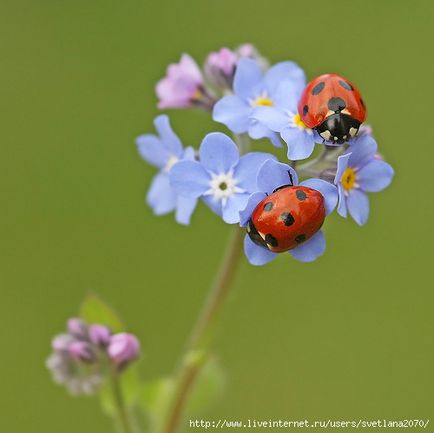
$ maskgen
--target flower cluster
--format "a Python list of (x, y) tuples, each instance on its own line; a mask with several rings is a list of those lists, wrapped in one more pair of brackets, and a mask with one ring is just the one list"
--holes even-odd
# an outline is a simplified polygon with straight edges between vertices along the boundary
[(67, 321), (67, 331), (54, 337), (52, 341), (52, 353), (47, 360), (46, 364), (55, 382), (64, 385), (71, 394), (94, 394), (104, 381), (104, 371), (107, 366), (117, 371), (121, 371), (140, 355), (140, 343), (134, 335), (127, 333), (112, 334), (108, 327), (98, 324), (89, 325), (79, 318), (73, 318)]
[[(303, 95), (308, 87), (303, 69), (293, 61), (284, 61), (271, 66), (250, 43), (233, 50), (225, 48), (209, 54), (202, 69), (190, 56), (184, 54), (179, 63), (170, 65), (165, 76), (156, 86), (159, 108), (176, 108), (197, 107), (210, 112), (214, 121), (224, 124), (234, 135), (235, 141), (224, 133), (212, 132), (205, 136), (197, 151), (190, 146), (184, 147), (176, 134), (172, 131), (167, 115), (159, 115), (154, 122), (158, 135), (147, 134), (137, 137), (138, 150), (143, 159), (158, 168), (147, 195), (147, 201), (157, 216), (175, 211), (177, 222), (188, 225), (198, 201), (202, 201), (228, 224), (239, 224), (247, 229), (245, 252), (249, 262), (255, 265), (262, 265), (274, 259), (278, 253), (287, 251), (296, 259), (306, 262), (313, 261), (325, 251), (325, 241), (321, 227), (325, 219), (336, 207), (339, 215), (345, 217), (349, 214), (359, 225), (366, 224), (369, 212), (369, 201), (366, 193), (381, 191), (390, 184), (395, 171), (380, 156), (370, 128), (351, 116), (342, 99), (338, 97), (330, 99), (324, 115), (334, 119), (342, 112), (343, 119), (355, 126), (343, 140), (334, 136), (335, 142), (325, 142), (324, 136), (330, 136), (328, 130), (320, 136), (316, 129), (308, 127), (304, 122), (307, 106), (301, 111)], [(250, 151), (251, 140), (266, 139), (277, 148), (286, 145), (288, 162), (282, 163), (271, 153)], [(341, 80), (341, 92), (354, 90), (351, 84)], [(319, 155), (302, 164), (298, 162), (311, 157), (316, 147), (321, 148)], [(313, 95), (324, 89), (324, 82), (311, 91)], [(363, 102), (359, 96), (357, 100), (364, 107)]]

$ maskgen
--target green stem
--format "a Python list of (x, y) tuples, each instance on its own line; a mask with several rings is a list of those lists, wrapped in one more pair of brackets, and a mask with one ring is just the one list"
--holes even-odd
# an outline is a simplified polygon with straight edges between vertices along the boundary
[(113, 369), (112, 371), (111, 378), (112, 391), (116, 408), (118, 418), (122, 433), (133, 433), (132, 424), (127, 410), (119, 378), (119, 373)]
[(242, 255), (243, 245), (244, 231), (238, 227), (235, 227), (229, 242), (220, 268), (209, 295), (202, 309), (198, 320), (192, 332), (186, 348), (184, 359), (177, 376), (177, 385), (172, 405), (168, 415), (167, 422), (164, 431), (166, 433), (175, 433), (182, 418), (184, 408), (194, 384), (196, 378), (201, 368), (206, 363), (206, 355), (202, 355), (200, 351), (206, 348), (210, 332), (213, 328), (222, 306), (228, 294), (237, 270), (240, 259)]

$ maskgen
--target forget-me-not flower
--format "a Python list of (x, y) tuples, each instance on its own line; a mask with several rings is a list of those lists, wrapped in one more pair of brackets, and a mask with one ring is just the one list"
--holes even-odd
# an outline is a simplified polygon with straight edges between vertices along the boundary
[[(253, 212), (259, 203), (278, 188), (287, 185), (299, 185), (311, 188), (320, 192), (323, 196), (326, 215), (330, 214), (336, 206), (338, 198), (336, 188), (333, 184), (320, 179), (309, 179), (304, 181), (299, 184), (297, 173), (289, 165), (278, 162), (274, 160), (268, 160), (263, 164), (258, 173), (257, 182), (259, 192), (252, 194), (249, 199), (246, 207), (240, 213), (240, 224), (243, 228), (247, 226)], [(288, 251), (295, 259), (304, 262), (309, 262), (313, 261), (324, 253), (325, 249), (325, 239), (322, 231), (320, 230), (309, 239), (295, 248)], [(245, 237), (244, 246), (245, 253), (249, 262), (254, 265), (263, 265), (273, 260), (278, 254), (254, 243), (247, 234)]]
[(154, 121), (155, 127), (159, 135), (147, 134), (140, 136), (136, 139), (138, 150), (143, 159), (160, 169), (159, 173), (154, 177), (146, 198), (147, 202), (156, 215), (161, 215), (176, 211), (176, 222), (183, 224), (189, 224), (191, 216), (195, 208), (197, 202), (196, 198), (184, 196), (176, 192), (170, 184), (169, 175), (173, 167), (178, 161), (187, 160), (194, 160), (194, 149), (190, 147), (184, 148), (179, 138), (173, 131), (170, 125), (168, 116), (164, 115), (159, 115)]
[(234, 94), (225, 96), (215, 104), (213, 111), (213, 119), (224, 124), (232, 131), (237, 134), (248, 133), (251, 138), (256, 139), (266, 137), (270, 139), (274, 145), (280, 146), (280, 140), (277, 134), (263, 123), (252, 117), (256, 107), (264, 107), (265, 111), (274, 106), (279, 106), (284, 102), (280, 99), (289, 95), (282, 92), (282, 87), (299, 89), (305, 87), (305, 76), (303, 70), (293, 62), (287, 61), (272, 66), (264, 75), (258, 62), (247, 58), (239, 60), (235, 74), (233, 86)]
[(196, 199), (201, 197), (208, 206), (216, 213), (222, 217), (224, 221), (231, 224), (239, 222), (239, 211), (244, 209), (251, 193), (257, 190), (256, 178), (259, 168), (266, 160), (275, 158), (272, 154), (257, 152), (252, 152), (240, 157), (238, 147), (229, 137), (222, 133), (215, 132), (207, 135), (202, 142), (199, 151), (199, 161), (181, 161), (173, 167), (170, 174), (171, 184), (178, 193)]
[(358, 225), (362, 225), (366, 223), (369, 215), (369, 202), (366, 192), (378, 192), (384, 189), (390, 184), (394, 174), (393, 168), (377, 156), (377, 142), (369, 135), (362, 135), (355, 138), (346, 153), (338, 157), (337, 168), (335, 179), (335, 183), (338, 188), (339, 197), (338, 212), (341, 216), (346, 217), (348, 212)]

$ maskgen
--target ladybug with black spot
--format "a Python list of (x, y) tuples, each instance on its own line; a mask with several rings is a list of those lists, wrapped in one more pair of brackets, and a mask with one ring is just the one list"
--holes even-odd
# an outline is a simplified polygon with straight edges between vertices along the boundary
[(366, 118), (367, 111), (360, 93), (354, 85), (348, 79), (336, 74), (324, 74), (312, 80), (306, 87), (302, 95), (298, 105), (298, 111), (301, 118), (305, 125), (312, 129), (315, 129), (326, 142), (337, 144), (342, 144), (357, 135), (360, 125)]
[(284, 252), (293, 249), (309, 239), (321, 228), (326, 215), (324, 199), (320, 192), (312, 188), (301, 186), (286, 185), (276, 190), (258, 204), (252, 214), (247, 226), (247, 232), (251, 240), (258, 245), (276, 253)]

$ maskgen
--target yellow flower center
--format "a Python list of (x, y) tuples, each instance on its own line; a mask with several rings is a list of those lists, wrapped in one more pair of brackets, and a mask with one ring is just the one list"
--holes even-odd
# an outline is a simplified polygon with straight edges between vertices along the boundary
[(346, 191), (349, 191), (354, 188), (356, 181), (356, 173), (354, 169), (350, 167), (347, 167), (343, 174), (341, 179), (341, 183), (343, 187)]
[(304, 129), (308, 128), (307, 127), (301, 119), (300, 115), (299, 114), (295, 114), (293, 118), (293, 121), (295, 125), (299, 128)]
[(257, 97), (256, 99), (252, 101), (251, 105), (254, 106), (273, 106), (273, 102), (271, 99), (264, 95)]

